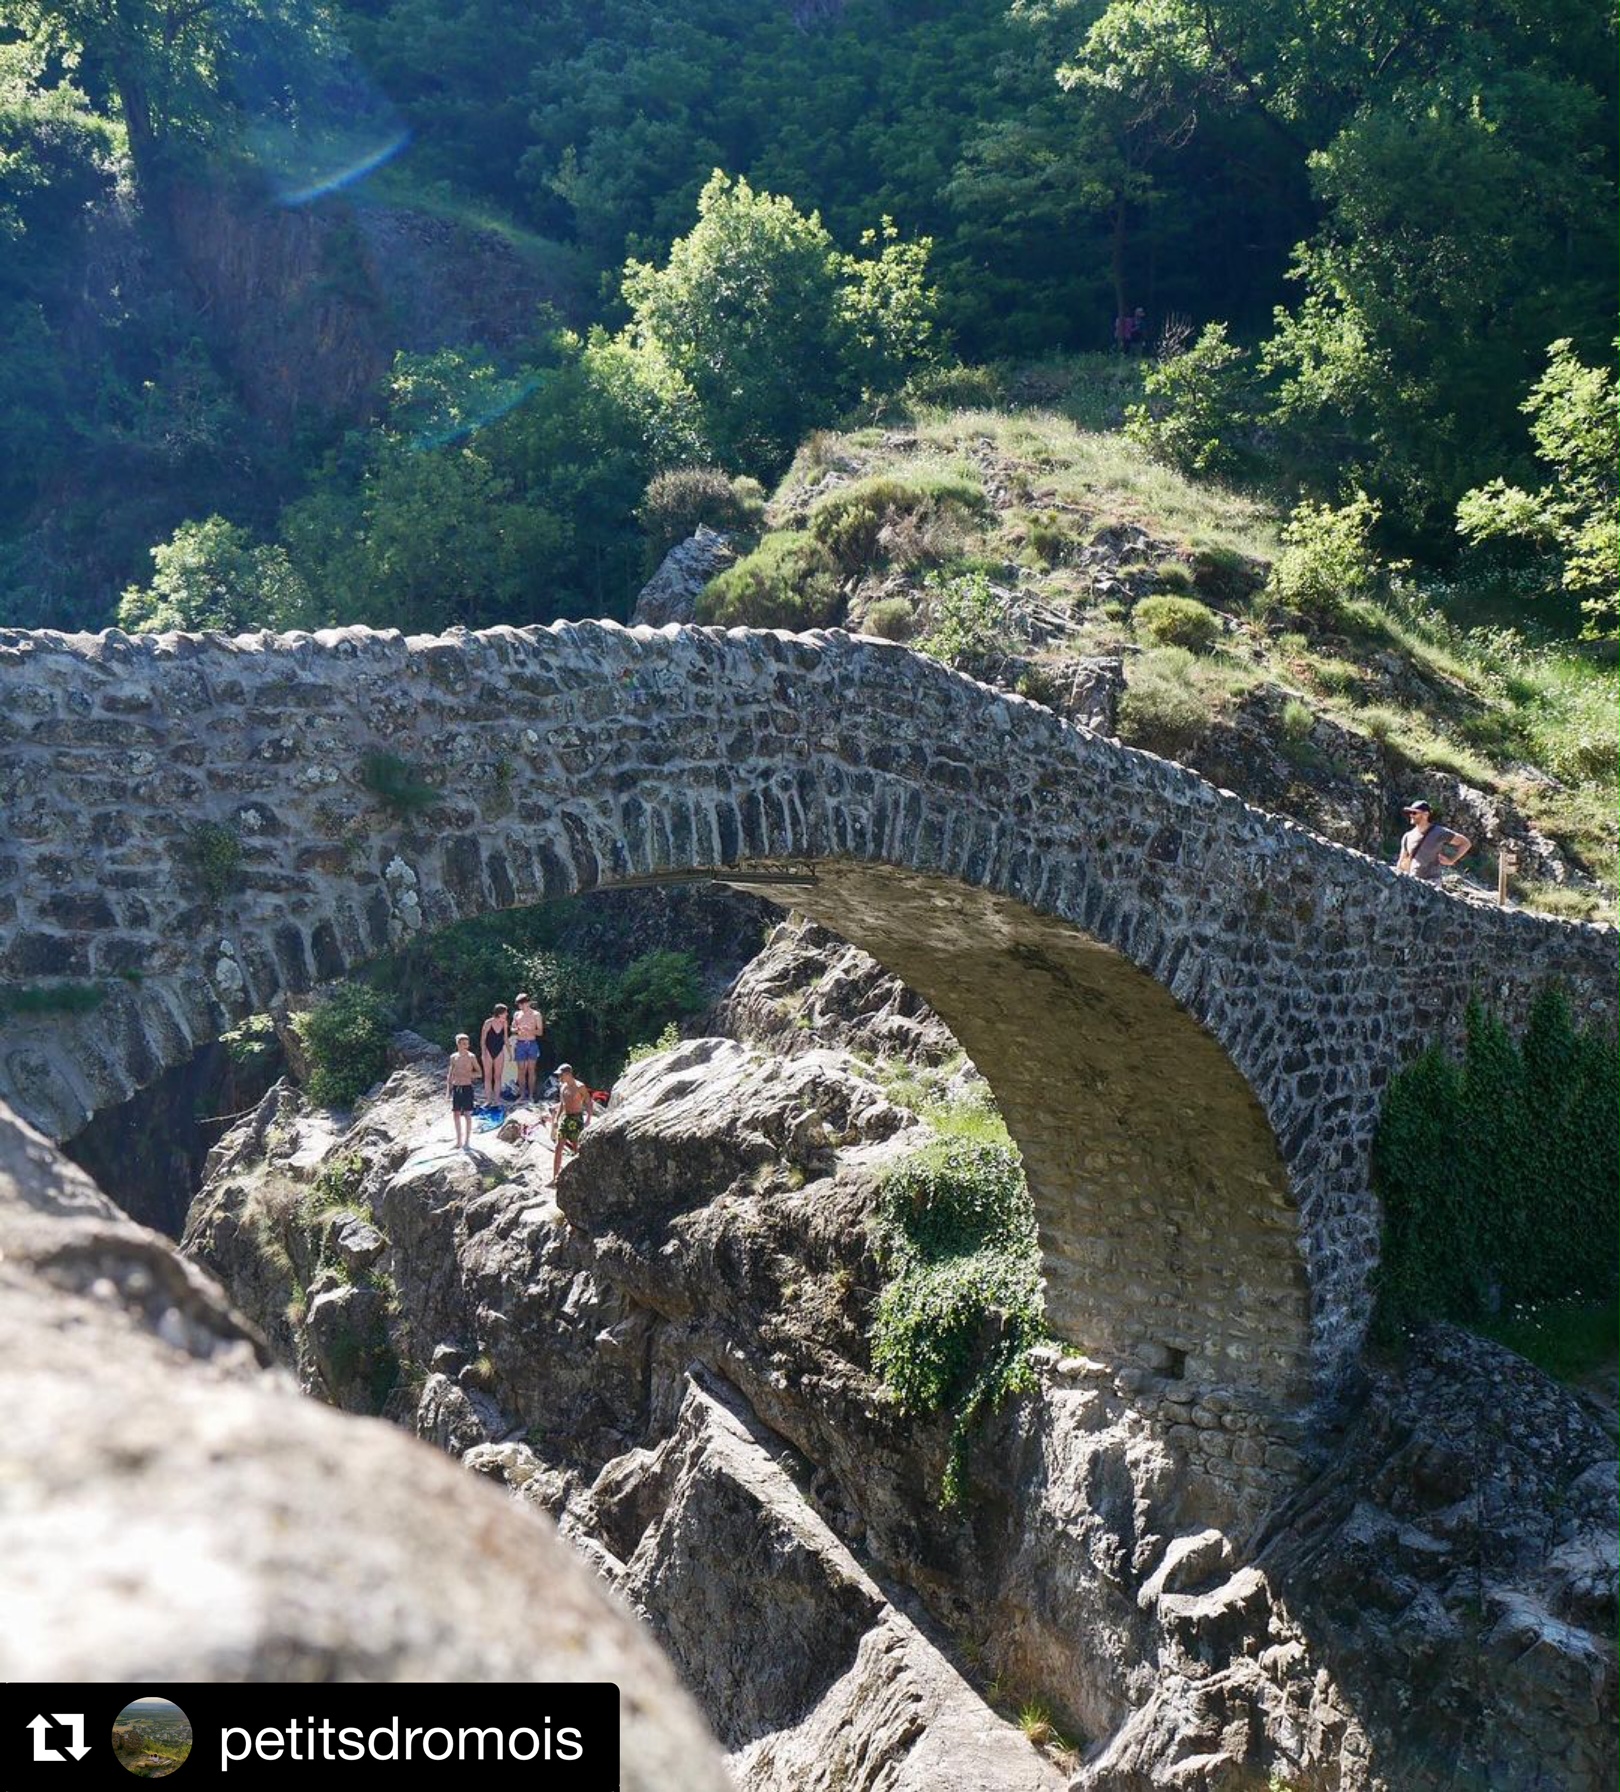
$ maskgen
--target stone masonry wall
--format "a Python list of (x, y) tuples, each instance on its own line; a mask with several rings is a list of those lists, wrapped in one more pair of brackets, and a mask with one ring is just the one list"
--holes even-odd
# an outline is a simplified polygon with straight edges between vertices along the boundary
[[(870, 950), (930, 1000), (987, 1074), (1026, 1153), (1047, 1256), (1049, 1309), (1059, 1333), (1100, 1357), (1129, 1356), (1167, 1394), (1227, 1385), (1280, 1410), (1336, 1383), (1361, 1341), (1379, 1228), (1367, 1162), (1382, 1089), (1392, 1071), (1437, 1035), (1455, 1032), (1471, 989), (1513, 1016), (1548, 977), (1565, 979), (1581, 1012), (1614, 1020), (1615, 931), (1468, 906), (1242, 803), (1178, 766), (1114, 744), (890, 644), (840, 635), (561, 625), (430, 638), (349, 629), (275, 639), (0, 632), (0, 976), (13, 986), (94, 982), (104, 997), (91, 1013), (13, 1013), (0, 1038), (0, 1097), (58, 1139), (193, 1052), (243, 1013), (363, 963), (421, 927), (669, 872), (747, 867), (815, 877), (776, 892)], [(441, 789), (432, 807), (400, 819), (362, 783), (363, 757), (381, 750), (407, 760)], [(240, 870), (213, 895), (194, 861), (202, 823), (240, 839)], [(1222, 1413), (1203, 1402), (1199, 1424), (1218, 1439)]]

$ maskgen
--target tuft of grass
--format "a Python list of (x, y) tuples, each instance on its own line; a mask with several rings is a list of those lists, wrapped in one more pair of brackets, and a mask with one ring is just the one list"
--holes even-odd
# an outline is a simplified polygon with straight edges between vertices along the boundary
[(1132, 620), (1139, 634), (1155, 645), (1179, 647), (1198, 654), (1207, 653), (1213, 648), (1221, 633), (1221, 624), (1214, 612), (1196, 598), (1160, 593), (1143, 598), (1136, 606)]
[(437, 786), (424, 777), (415, 765), (392, 752), (375, 750), (363, 756), (359, 770), (359, 781), (363, 787), (397, 818), (403, 819), (432, 807), (438, 801), (441, 794)]
[(1297, 749), (1307, 742), (1315, 724), (1315, 716), (1309, 705), (1297, 698), (1290, 698), (1285, 704), (1279, 720), (1285, 744)]
[(1575, 1386), (1614, 1363), (1620, 1338), (1620, 1302), (1613, 1299), (1603, 1302), (1564, 1300), (1516, 1307), (1494, 1319), (1476, 1322), (1473, 1329), (1519, 1353), (1558, 1380)]
[(1060, 1730), (1050, 1705), (1039, 1697), (1025, 1700), (1020, 1705), (1017, 1717), (1018, 1726), (1025, 1737), (1032, 1745), (1043, 1750), (1070, 1755), (1078, 1754), (1077, 1744)]
[(879, 600), (868, 610), (863, 622), (863, 632), (894, 642), (903, 642), (911, 638), (915, 630), (917, 618), (915, 606), (907, 597), (895, 596)]
[(844, 573), (857, 573), (882, 563), (908, 568), (937, 565), (956, 554), (987, 507), (982, 487), (976, 478), (960, 470), (908, 466), (904, 474), (877, 473), (836, 488), (812, 503), (808, 518), (809, 533)]
[(1589, 886), (1572, 886), (1526, 879), (1515, 881), (1512, 893), (1523, 907), (1566, 920), (1613, 923), (1616, 918), (1616, 904)]
[(1146, 651), (1131, 662), (1119, 717), (1121, 737), (1127, 743), (1173, 758), (1193, 752), (1220, 715), (1259, 680), (1255, 670), (1217, 656), (1196, 656), (1185, 647), (1167, 646)]
[(106, 988), (96, 983), (65, 981), (38, 985), (0, 985), (0, 1017), (39, 1014), (87, 1013), (99, 1007), (106, 999)]

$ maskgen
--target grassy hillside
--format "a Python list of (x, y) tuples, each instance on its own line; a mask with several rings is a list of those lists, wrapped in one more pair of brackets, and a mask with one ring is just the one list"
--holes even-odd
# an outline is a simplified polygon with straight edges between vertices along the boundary
[(1182, 476), (1152, 460), (1118, 428), (1134, 390), (1136, 368), (1097, 357), (1028, 371), (996, 387), (941, 395), (980, 399), (972, 408), (919, 404), (876, 427), (811, 436), (771, 498), (759, 546), (706, 591), (700, 615), (718, 621), (797, 627), (836, 623), (906, 641), (1070, 714), (1080, 661), (1117, 656), (1125, 678), (1116, 718), (1121, 739), (1186, 763), (1254, 801), (1376, 855), (1393, 854), (1404, 802), (1421, 793), (1476, 842), (1471, 874), (1494, 889), (1498, 838), (1519, 842), (1518, 900), (1581, 918), (1613, 917), (1616, 834), (1616, 686), (1612, 648), (1490, 624), (1492, 588), (1477, 570), (1470, 586), (1422, 584), (1341, 534), (1302, 538), (1266, 501)]

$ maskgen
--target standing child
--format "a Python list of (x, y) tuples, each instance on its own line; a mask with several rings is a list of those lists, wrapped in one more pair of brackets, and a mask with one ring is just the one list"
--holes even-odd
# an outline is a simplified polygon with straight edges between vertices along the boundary
[(471, 1051), (469, 1036), (459, 1032), (456, 1036), (456, 1049), (449, 1059), (446, 1089), (451, 1101), (457, 1149), (469, 1147), (473, 1122), (474, 1082), (480, 1072), (478, 1060)]
[(556, 1143), (554, 1152), (553, 1183), (558, 1179), (565, 1149), (577, 1153), (583, 1131), (593, 1113), (594, 1105), (591, 1090), (576, 1078), (571, 1064), (563, 1064), (558, 1067), (559, 1088), (554, 1120)]

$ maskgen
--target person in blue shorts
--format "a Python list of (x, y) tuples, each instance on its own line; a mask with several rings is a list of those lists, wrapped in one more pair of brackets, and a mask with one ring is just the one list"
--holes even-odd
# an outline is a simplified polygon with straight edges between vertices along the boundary
[(518, 993), (511, 1022), (514, 1061), (518, 1076), (518, 1099), (533, 1101), (536, 1093), (535, 1085), (540, 1053), (540, 1042), (544, 1032), (544, 1015), (532, 1006), (526, 993)]

